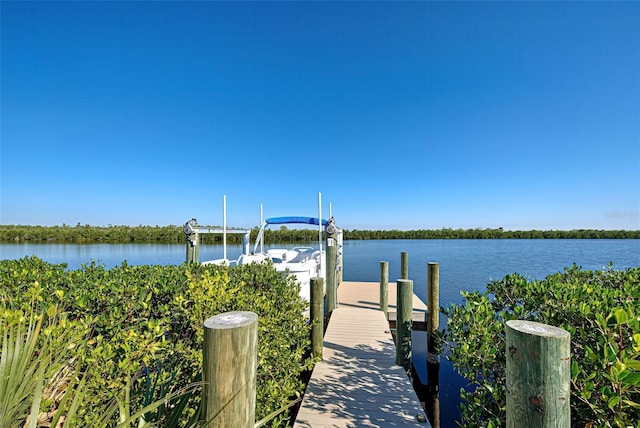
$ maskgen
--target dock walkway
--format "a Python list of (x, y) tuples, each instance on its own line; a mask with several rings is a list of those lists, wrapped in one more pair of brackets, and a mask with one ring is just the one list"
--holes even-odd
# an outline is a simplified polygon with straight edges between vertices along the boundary
[[(410, 380), (402, 367), (395, 365), (395, 345), (384, 313), (379, 310), (379, 287), (377, 283), (343, 282), (338, 289), (339, 307), (334, 310), (324, 337), (323, 359), (315, 367), (294, 426), (300, 428), (315, 427), (396, 427), (401, 426), (430, 427)], [(395, 306), (395, 284), (389, 283), (389, 309)], [(426, 311), (426, 306), (414, 295), (414, 310)]]

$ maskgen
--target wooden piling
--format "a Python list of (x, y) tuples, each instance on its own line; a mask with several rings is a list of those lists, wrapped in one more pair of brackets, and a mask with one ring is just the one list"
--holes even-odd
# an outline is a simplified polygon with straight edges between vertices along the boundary
[(379, 298), (380, 310), (384, 312), (386, 317), (388, 318), (388, 261), (380, 261), (380, 296)]
[(428, 341), (428, 352), (435, 353), (436, 348), (435, 343), (435, 334), (438, 330), (439, 326), (439, 264), (434, 262), (429, 262), (427, 269), (427, 295), (428, 317), (427, 321)]
[(312, 329), (311, 331), (312, 353), (313, 357), (322, 359), (323, 355), (323, 344), (324, 320), (323, 305), (324, 307), (323, 279), (315, 277), (310, 280), (311, 287), (310, 300), (310, 317)]
[(409, 278), (408, 271), (408, 253), (406, 252), (401, 252), (401, 279), (407, 279)]
[(408, 279), (398, 279), (396, 293), (397, 301), (396, 343), (396, 364), (403, 366), (405, 370), (409, 371), (411, 369), (412, 327), (413, 293), (413, 281)]
[(431, 407), (432, 425), (435, 428), (440, 428), (440, 411), (439, 388), (440, 357), (437, 352), (436, 345), (435, 334), (438, 330), (439, 324), (439, 264), (434, 262), (429, 262), (427, 268), (427, 360), (428, 388), (431, 399), (430, 403)]
[(338, 255), (337, 260), (337, 285), (339, 286), (343, 281), (343, 260), (341, 251)]
[(256, 380), (257, 358), (257, 338), (258, 316), (252, 312), (228, 312), (208, 318), (204, 323), (203, 388), (201, 421), (210, 422), (207, 426), (216, 427), (227, 427), (252, 428), (255, 424)]
[(337, 306), (337, 295), (336, 272), (336, 259), (337, 249), (335, 239), (329, 238), (327, 240), (326, 255), (326, 304), (327, 318), (329, 318), (331, 313)]
[(339, 286), (343, 281), (343, 231), (339, 229), (336, 235), (338, 249), (337, 260), (337, 285)]
[(507, 390), (506, 413), (506, 425), (513, 428), (528, 427), (571, 427), (570, 406), (570, 334), (563, 329), (531, 321), (511, 320), (506, 322), (506, 384)]
[(199, 255), (199, 247), (200, 241), (198, 233), (194, 233), (186, 236), (186, 259), (187, 263), (197, 263)]

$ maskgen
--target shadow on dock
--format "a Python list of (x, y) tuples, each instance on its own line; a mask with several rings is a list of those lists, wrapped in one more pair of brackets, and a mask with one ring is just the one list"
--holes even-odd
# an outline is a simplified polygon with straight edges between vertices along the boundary
[(395, 364), (395, 347), (384, 314), (378, 311), (369, 311), (362, 308), (340, 307), (334, 311), (324, 342), (324, 359), (316, 364), (294, 427), (390, 427), (403, 426), (430, 427), (425, 414), (407, 375), (401, 367)]

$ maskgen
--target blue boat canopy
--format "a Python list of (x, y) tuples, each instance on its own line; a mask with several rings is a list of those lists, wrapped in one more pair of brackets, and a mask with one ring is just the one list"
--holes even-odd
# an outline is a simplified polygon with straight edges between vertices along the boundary
[[(313, 217), (291, 216), (286, 217), (277, 217), (267, 218), (265, 221), (266, 224), (291, 224), (293, 223), (302, 224), (319, 225), (320, 219)], [(322, 225), (325, 226), (327, 225), (328, 221), (322, 218)]]

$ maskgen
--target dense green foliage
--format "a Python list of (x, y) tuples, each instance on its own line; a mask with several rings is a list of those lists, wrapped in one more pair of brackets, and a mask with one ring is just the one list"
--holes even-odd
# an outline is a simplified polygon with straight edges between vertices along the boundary
[[(185, 237), (182, 226), (110, 226), (104, 227), (79, 224), (75, 226), (49, 226), (0, 225), (0, 242), (22, 242), (26, 241), (41, 242), (62, 242), (85, 243), (103, 242), (108, 243), (185, 243)], [(265, 243), (282, 242), (310, 242), (318, 239), (318, 231), (313, 229), (289, 229), (283, 226), (277, 230), (266, 229), (264, 237)], [(223, 234), (200, 234), (200, 242), (204, 244), (223, 243)], [(227, 235), (227, 242), (231, 244), (237, 244), (242, 242), (242, 234), (232, 233)], [(259, 229), (254, 227), (250, 233), (252, 243), (256, 240)]]
[[(0, 225), (0, 241), (5, 242), (40, 241), (85, 243), (98, 242), (175, 243), (185, 243), (185, 237), (181, 226), (112, 226), (104, 227), (79, 224), (75, 226), (40, 226)], [(640, 239), (640, 230), (592, 230), (586, 229), (565, 231), (555, 230), (506, 231), (501, 228), (495, 229), (455, 229), (446, 228), (435, 230), (344, 230), (344, 240), (396, 239)], [(265, 234), (265, 243), (286, 242), (311, 242), (317, 240), (319, 232), (315, 229), (291, 229), (283, 226), (276, 230), (266, 229)], [(201, 234), (201, 242), (205, 244), (222, 243), (222, 234)], [(227, 241), (233, 244), (242, 242), (242, 234), (227, 234)], [(254, 243), (259, 229), (254, 227), (251, 231), (251, 239)]]
[(93, 242), (148, 242), (181, 243), (185, 241), (185, 237), (181, 227), (175, 226), (134, 226), (110, 226), (104, 227), (79, 224), (75, 226), (64, 225), (60, 226), (48, 226), (0, 225), (0, 241), (41, 241), (86, 243)]
[(450, 357), (458, 371), (470, 382), (470, 388), (461, 392), (461, 417), (463, 426), (499, 427), (505, 425), (506, 412), (505, 365), (505, 321), (512, 319), (532, 320), (566, 329), (571, 335), (571, 391), (572, 427), (639, 426), (640, 416), (640, 269), (587, 271), (574, 266), (542, 280), (530, 281), (518, 274), (509, 275), (488, 285), (486, 294), (462, 292), (467, 302), (463, 305), (453, 305), (445, 311), (450, 319), (445, 336), (452, 344)]
[(357, 230), (344, 230), (344, 240), (396, 239), (640, 239), (640, 230), (633, 231), (625, 230), (597, 230), (585, 229), (564, 231), (560, 230), (552, 230), (542, 231), (538, 230), (520, 231), (508, 231), (501, 228), (493, 229), (456, 229), (445, 228), (434, 230), (379, 230), (375, 231)]
[[(42, 313), (46, 315), (44, 340), (49, 340), (47, 348), (69, 353), (62, 366), (70, 385), (81, 378), (86, 392), (75, 419), (75, 426), (112, 426), (117, 414), (113, 414), (108, 425), (103, 425), (106, 410), (114, 403), (130, 403), (131, 409), (140, 409), (150, 402), (198, 381), (201, 375), (204, 319), (215, 314), (235, 310), (255, 311), (259, 317), (257, 402), (256, 415), (259, 419), (286, 405), (303, 391), (302, 371), (310, 368), (312, 361), (308, 358), (309, 326), (302, 314), (305, 304), (299, 297), (299, 287), (291, 277), (285, 278), (269, 265), (257, 264), (232, 267), (207, 265), (153, 266), (130, 266), (125, 263), (111, 270), (92, 263), (78, 270), (67, 270), (64, 265), (51, 265), (35, 257), (0, 262), (0, 335), (4, 334), (5, 326), (28, 323), (29, 314)], [(183, 421), (182, 426), (198, 411), (200, 393), (188, 396), (182, 413), (176, 416), (171, 413), (173, 406), (162, 407), (147, 415), (147, 421), (156, 421), (162, 427), (170, 417), (177, 417)], [(41, 404), (41, 411), (55, 410), (60, 403), (52, 392)], [(284, 413), (270, 423), (274, 426), (285, 425), (288, 416)], [(75, 332), (73, 346), (69, 346), (69, 332)]]

